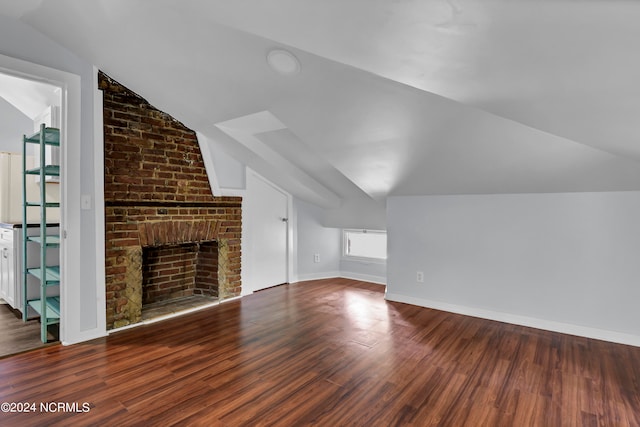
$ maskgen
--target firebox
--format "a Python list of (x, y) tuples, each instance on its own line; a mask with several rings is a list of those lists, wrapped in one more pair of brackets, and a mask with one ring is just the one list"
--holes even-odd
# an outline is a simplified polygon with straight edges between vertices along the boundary
[(142, 261), (142, 297), (143, 311), (146, 305), (174, 299), (201, 295), (213, 297), (218, 297), (217, 268), (217, 242), (204, 242), (186, 244), (143, 248)]

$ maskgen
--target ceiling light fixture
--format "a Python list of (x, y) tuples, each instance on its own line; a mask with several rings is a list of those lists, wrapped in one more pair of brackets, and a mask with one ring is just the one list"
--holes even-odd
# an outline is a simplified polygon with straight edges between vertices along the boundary
[(282, 49), (273, 49), (268, 52), (266, 60), (270, 67), (277, 72), (284, 75), (292, 75), (296, 74), (300, 71), (301, 67), (299, 60), (289, 51)]

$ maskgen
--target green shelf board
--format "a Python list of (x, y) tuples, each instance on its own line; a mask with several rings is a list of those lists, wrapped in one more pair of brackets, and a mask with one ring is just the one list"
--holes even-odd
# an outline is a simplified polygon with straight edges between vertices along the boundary
[[(57, 235), (50, 235), (46, 236), (46, 246), (51, 247), (59, 246), (60, 242), (60, 237)], [(27, 237), (27, 240), (41, 244), (42, 244), (42, 238), (39, 236), (30, 236), (32, 237)]]
[[(59, 207), (61, 203), (57, 202), (48, 202), (44, 204), (47, 207)], [(28, 207), (39, 207), (43, 204), (35, 202), (34, 202), (27, 202), (26, 205)]]
[[(45, 128), (44, 141), (46, 145), (59, 146), (60, 144), (60, 133), (59, 129), (53, 128)], [(40, 144), (40, 132), (36, 132), (36, 133), (30, 136), (24, 138), (24, 141), (28, 143)]]
[[(58, 322), (60, 318), (60, 296), (55, 296), (51, 297), (46, 297), (46, 310), (47, 324), (52, 324)], [(28, 305), (34, 309), (42, 317), (42, 305), (40, 299), (36, 299), (28, 301)]]
[[(44, 175), (47, 176), (60, 176), (60, 166), (58, 165), (49, 165), (44, 167)], [(26, 174), (31, 175), (40, 175), (41, 173), (41, 168), (33, 168), (35, 169), (30, 169), (25, 171)]]
[[(60, 278), (60, 270), (59, 266), (51, 266), (46, 268), (46, 281), (48, 286), (59, 284)], [(28, 268), (27, 273), (41, 280), (43, 279), (43, 276), (41, 268)]]

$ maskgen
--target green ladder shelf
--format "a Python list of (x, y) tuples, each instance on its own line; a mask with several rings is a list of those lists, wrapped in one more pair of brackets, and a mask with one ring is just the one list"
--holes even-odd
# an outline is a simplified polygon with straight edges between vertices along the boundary
[[(46, 178), (50, 176), (60, 176), (60, 169), (59, 165), (46, 165), (45, 146), (60, 146), (60, 134), (59, 129), (49, 128), (42, 124), (39, 132), (23, 138), (23, 220), (22, 228), (23, 238), (23, 273), (22, 277), (23, 293), (23, 321), (27, 320), (29, 307), (33, 308), (40, 316), (41, 328), (41, 339), (45, 344), (48, 340), (48, 325), (60, 323), (60, 296), (48, 296), (47, 290), (51, 287), (60, 285), (60, 271), (59, 266), (48, 265), (47, 258), (47, 249), (60, 246), (60, 236), (47, 235), (47, 208), (60, 206), (60, 203), (46, 202)], [(28, 236), (27, 227), (27, 216), (28, 208), (38, 207), (40, 211), (40, 236)], [(40, 196), (38, 201), (31, 201), (27, 199), (26, 189), (27, 178), (30, 175), (40, 176)], [(26, 169), (27, 145), (37, 143), (40, 155), (40, 162), (37, 168)], [(28, 268), (27, 249), (27, 244), (38, 244), (40, 249), (40, 266), (36, 268)], [(39, 298), (29, 300), (27, 290), (28, 276), (35, 277), (40, 283), (40, 289)]]

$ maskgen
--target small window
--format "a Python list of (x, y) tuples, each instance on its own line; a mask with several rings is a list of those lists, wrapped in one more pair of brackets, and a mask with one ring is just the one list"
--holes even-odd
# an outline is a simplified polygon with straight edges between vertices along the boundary
[(381, 260), (386, 260), (387, 256), (387, 236), (385, 231), (369, 230), (356, 230), (351, 229), (347, 230), (343, 230), (343, 255), (346, 257), (361, 258)]

